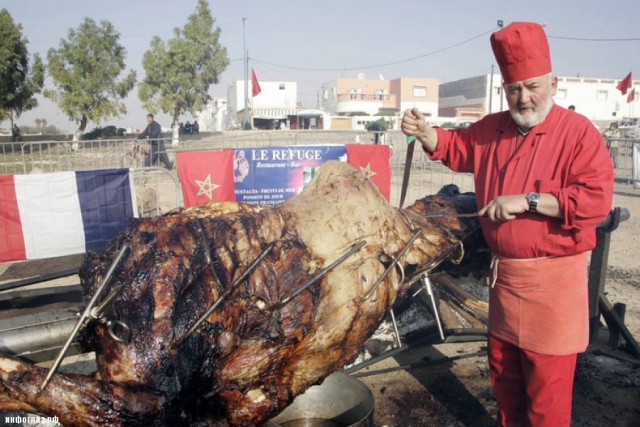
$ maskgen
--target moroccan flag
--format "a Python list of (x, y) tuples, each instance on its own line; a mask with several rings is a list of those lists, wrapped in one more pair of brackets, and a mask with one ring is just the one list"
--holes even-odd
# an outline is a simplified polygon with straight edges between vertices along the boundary
[(390, 150), (388, 146), (380, 145), (346, 144), (346, 148), (348, 163), (358, 169), (377, 186), (382, 195), (389, 201), (390, 199), (390, 178), (391, 174), (390, 167)]
[(254, 70), (252, 68), (252, 96), (254, 97), (258, 95), (261, 91), (261, 88), (258, 81)]
[(185, 208), (213, 201), (235, 201), (234, 174), (234, 150), (223, 150), (221, 151), (195, 152), (180, 152), (176, 154), (177, 171), (182, 190)]
[(622, 95), (628, 94), (627, 93), (628, 89), (631, 87), (632, 83), (632, 73), (630, 72), (625, 78), (618, 83), (617, 88), (617, 89), (621, 91)]
[(635, 97), (635, 88), (633, 88), (630, 92), (627, 98), (627, 103), (630, 103), (634, 101)]
[(84, 253), (91, 250), (102, 250), (111, 239), (127, 225), (132, 217), (137, 217), (134, 186), (128, 169), (112, 169), (108, 170), (50, 173), (25, 175), (0, 175), (0, 262), (16, 260), (37, 259)]

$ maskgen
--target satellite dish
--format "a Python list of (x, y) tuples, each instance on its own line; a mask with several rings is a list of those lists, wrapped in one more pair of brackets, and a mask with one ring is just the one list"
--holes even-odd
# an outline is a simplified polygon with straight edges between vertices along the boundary
[(357, 79), (360, 80), (364, 80), (366, 79), (366, 75), (363, 73), (361, 72), (357, 74)]
[(383, 75), (380, 73), (379, 72), (378, 78), (379, 76), (379, 80), (385, 80)]

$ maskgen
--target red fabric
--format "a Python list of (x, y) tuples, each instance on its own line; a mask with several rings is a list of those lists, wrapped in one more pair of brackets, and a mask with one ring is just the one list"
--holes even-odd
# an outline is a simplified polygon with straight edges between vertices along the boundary
[(613, 166), (600, 132), (584, 117), (554, 104), (545, 121), (533, 128), (514, 155), (513, 148), (517, 133), (516, 125), (508, 111), (487, 116), (469, 127), (449, 131), (438, 128), (438, 146), (430, 158), (441, 161), (455, 171), (474, 173), (477, 206), (482, 207), (499, 195), (525, 194), (534, 191), (553, 194), (559, 201), (563, 218), (553, 219), (537, 214), (527, 213), (519, 214), (516, 220), (494, 223), (487, 219), (481, 219), (484, 236), (494, 254), (509, 258), (531, 258), (577, 254), (592, 249), (596, 244), (595, 226), (610, 213), (613, 190)]
[(625, 95), (632, 84), (632, 73), (630, 72), (625, 78), (618, 83), (617, 88), (617, 89), (621, 91), (622, 95)]
[(390, 199), (390, 151), (389, 147), (385, 145), (373, 145), (347, 144), (346, 147), (348, 162), (358, 169), (376, 185), (382, 195), (389, 201)]
[(177, 170), (182, 189), (185, 208), (213, 201), (235, 201), (234, 168), (234, 149), (208, 152), (181, 152), (176, 154)]
[(252, 96), (254, 97), (258, 95), (261, 91), (261, 88), (258, 81), (254, 70), (252, 68)]
[(14, 178), (12, 175), (0, 176), (0, 199), (2, 202), (0, 206), (0, 260), (27, 259), (21, 222), (15, 189)]
[(501, 71), (503, 82), (508, 83), (525, 80), (550, 73), (552, 69), (548, 42), (543, 27), (536, 23), (524, 22), (514, 22), (503, 29), (492, 34), (490, 39), (493, 51)]
[(520, 349), (489, 334), (488, 341), (488, 356), (492, 383), (498, 405), (498, 426), (510, 427), (530, 426), (535, 427), (569, 427), (571, 419), (572, 394), (577, 354), (558, 356), (544, 355)]
[(497, 275), (497, 280), (490, 290), (489, 317), (489, 333), (520, 348), (548, 355), (561, 355), (582, 352), (587, 348), (589, 338), (588, 287), (588, 261), (586, 252), (577, 255), (560, 257), (539, 258), (528, 260), (498, 258), (493, 273)]
[(631, 103), (635, 98), (635, 88), (633, 88), (629, 94), (627, 98), (627, 103)]

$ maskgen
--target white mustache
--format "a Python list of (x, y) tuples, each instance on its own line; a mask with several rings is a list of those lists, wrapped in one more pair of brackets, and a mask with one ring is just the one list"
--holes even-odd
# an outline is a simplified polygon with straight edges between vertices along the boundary
[(526, 109), (534, 109), (535, 111), (535, 105), (530, 103), (528, 104), (519, 104), (518, 107), (519, 110)]

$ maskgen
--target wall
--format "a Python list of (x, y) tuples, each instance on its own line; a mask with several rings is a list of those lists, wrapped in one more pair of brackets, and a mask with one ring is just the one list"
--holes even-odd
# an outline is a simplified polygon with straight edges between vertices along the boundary
[[(636, 88), (636, 98), (632, 103), (627, 103), (627, 95), (623, 95), (616, 87), (620, 80), (614, 79), (569, 77), (558, 77), (558, 90), (554, 99), (556, 104), (566, 107), (574, 105), (577, 112), (592, 120), (619, 120), (625, 117), (640, 117), (640, 94)], [(638, 88), (640, 81), (634, 81), (632, 86)]]
[[(401, 77), (401, 78), (393, 80), (391, 84), (394, 92), (397, 96), (397, 110), (401, 113), (405, 110), (413, 108), (417, 108), (426, 115), (432, 117), (438, 116), (439, 92), (440, 94), (439, 83), (438, 79), (424, 78), (419, 78)], [(426, 94), (422, 95), (421, 91), (416, 91), (417, 87), (422, 87), (426, 88)]]
[[(252, 82), (248, 80), (248, 107), (250, 111), (255, 117), (266, 118), (283, 119), (290, 114), (295, 114), (297, 103), (297, 82), (283, 82), (259, 81), (261, 92), (254, 97), (251, 96), (252, 90)], [(240, 126), (243, 119), (244, 111), (244, 80), (237, 80), (228, 86), (228, 111), (226, 125), (226, 129), (237, 128)]]

